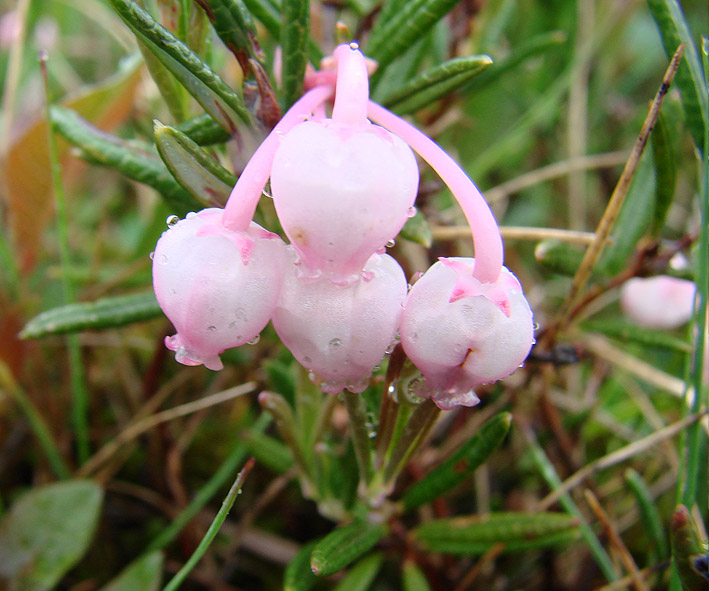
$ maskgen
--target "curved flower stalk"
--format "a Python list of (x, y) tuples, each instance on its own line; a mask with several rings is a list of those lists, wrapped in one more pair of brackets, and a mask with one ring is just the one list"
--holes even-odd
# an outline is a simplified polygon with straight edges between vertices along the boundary
[(640, 326), (648, 328), (665, 329), (673, 329), (685, 324), (693, 317), (696, 295), (696, 285), (691, 281), (664, 275), (647, 278), (633, 278), (625, 282), (621, 289), (621, 306), (625, 314), (634, 322)]

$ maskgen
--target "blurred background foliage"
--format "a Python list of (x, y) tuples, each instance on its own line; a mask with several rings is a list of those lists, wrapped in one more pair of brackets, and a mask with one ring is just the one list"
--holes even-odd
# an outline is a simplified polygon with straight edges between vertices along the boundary
[[(39, 52), (46, 51), (49, 101), (74, 111), (156, 166), (163, 166), (154, 147), (153, 119), (172, 127), (204, 112), (171, 78), (159, 90), (141, 59), (134, 36), (107, 1), (97, 0), (0, 1), (0, 76), (3, 86), (0, 261), (0, 512), (0, 571), (11, 589), (101, 589), (156, 589), (186, 562), (204, 535), (237, 470), (250, 454), (258, 461), (219, 537), (183, 585), (183, 589), (282, 589), (285, 568), (303, 545), (327, 534), (334, 526), (327, 509), (304, 498), (295, 476), (291, 456), (259, 409), (253, 393), (179, 415), (156, 414), (251, 381), (292, 401), (304, 378), (269, 326), (257, 344), (224, 353), (224, 372), (179, 366), (161, 343), (172, 328), (147, 297), (151, 280), (149, 255), (177, 205), (194, 199), (168, 175), (167, 201), (153, 188), (93, 162), (101, 159), (58, 138), (67, 213), (57, 224)], [(482, 422), (506, 409), (514, 416), (510, 433), (488, 461), (452, 492), (394, 520), (377, 548), (348, 571), (315, 581), (301, 577), (289, 588), (350, 589), (680, 589), (669, 565), (670, 520), (678, 500), (693, 506), (694, 522), (704, 540), (707, 515), (707, 433), (689, 430), (691, 418), (672, 432), (662, 431), (703, 407), (684, 404), (696, 325), (672, 331), (642, 331), (621, 317), (617, 287), (625, 277), (669, 272), (691, 277), (704, 258), (698, 253), (702, 165), (677, 91), (671, 90), (662, 108), (661, 120), (634, 179), (608, 248), (594, 269), (587, 304), (510, 379), (481, 390), (481, 406), (444, 413), (430, 439), (399, 479), (393, 500), (480, 429)], [(456, 158), (484, 192), (506, 234), (506, 265), (520, 278), (535, 313), (541, 342), (567, 297), (588, 236), (554, 243), (548, 229), (594, 232), (669, 63), (651, 8), (672, 3), (632, 0), (464, 0), (457, 3), (373, 79), (372, 97), (383, 102), (418, 73), (456, 57), (487, 54), (494, 63), (437, 99), (404, 111)], [(501, 546), (453, 554), (417, 525), (437, 518), (511, 511), (533, 514), (544, 509), (572, 513), (587, 528), (573, 543), (500, 555)], [(426, 220), (391, 249), (410, 277), (441, 256), (471, 256), (472, 242), (459, 227), (463, 216), (437, 177), (424, 167), (417, 207)], [(311, 1), (309, 59), (329, 54), (341, 37), (359, 39), (365, 52), (372, 27), (418, 2), (363, 0)], [(194, 49), (240, 95), (244, 73), (194, 2), (145, 0), (146, 8)], [(319, 443), (324, 475), (339, 500), (355, 498), (357, 475), (344, 408), (335, 403), (327, 436)], [(245, 1), (254, 17), (259, 49), (251, 47), (284, 108), (290, 91), (279, 89), (273, 66), (281, 17), (277, 1)], [(74, 554), (34, 558), (36, 579), (14, 579), (10, 548), (13, 531), (34, 532), (43, 525), (58, 537), (27, 542), (43, 548), (76, 544)], [(27, 325), (41, 313), (67, 305), (66, 281), (73, 287), (70, 300), (82, 303), (129, 294), (122, 317), (109, 305), (107, 329), (95, 329), (95, 310), (83, 306), (68, 322), (69, 337), (58, 334), (62, 315)], [(265, 133), (243, 129), (239, 139), (207, 148), (213, 160), (237, 175)], [(695, 44), (709, 31), (706, 0), (683, 0), (682, 7)], [(277, 104), (269, 105), (250, 77), (243, 92), (248, 107), (272, 126)], [(386, 362), (365, 395), (373, 424), (385, 385)], [(564, 479), (587, 468), (590, 474), (568, 492), (544, 500)], [(21, 495), (53, 493), (46, 485), (71, 476), (90, 479), (100, 487), (69, 479), (50, 501)], [(682, 496), (686, 465), (698, 466), (692, 498)], [(278, 228), (272, 205), (264, 198), (258, 213), (271, 230)], [(83, 391), (88, 429), (83, 443), (75, 428)], [(669, 254), (682, 253), (691, 263), (687, 268), (669, 266)], [(693, 519), (674, 516), (674, 536)], [(69, 259), (61, 263), (62, 232), (66, 233)], [(626, 455), (594, 470), (618, 449)], [(294, 14), (308, 3), (282, 2)], [(690, 545), (679, 562), (700, 551)], [(130, 563), (123, 580), (113, 578)]]

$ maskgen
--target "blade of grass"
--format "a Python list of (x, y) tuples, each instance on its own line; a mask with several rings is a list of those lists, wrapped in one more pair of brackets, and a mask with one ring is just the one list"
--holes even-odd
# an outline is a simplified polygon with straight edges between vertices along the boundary
[[(247, 448), (241, 441), (237, 441), (226, 459), (214, 474), (196, 494), (192, 500), (182, 512), (174, 518), (170, 524), (150, 543), (145, 553), (164, 548), (173, 541), (192, 518), (196, 516), (211, 498), (229, 481), (237, 467), (243, 464), (247, 457)], [(257, 432), (263, 432), (270, 423), (272, 418), (263, 412), (250, 428)]]
[[(568, 493), (562, 493), (558, 500), (564, 509), (579, 520), (581, 533), (593, 556), (600, 569), (608, 581), (612, 582), (618, 579), (613, 562), (586, 521), (583, 515)], [(561, 481), (553, 465), (538, 442), (535, 434), (528, 426), (522, 425), (521, 430), (526, 439), (534, 461), (544, 479), (553, 490), (557, 490), (561, 485)]]
[(189, 559), (164, 588), (163, 591), (176, 591), (206, 552), (209, 547), (216, 536), (241, 490), (244, 481), (253, 467), (254, 463), (253, 458), (248, 460), (237, 476), (222, 505), (202, 540)]
[(596, 230), (596, 239), (587, 249), (580, 267), (575, 276), (570, 290), (561, 312), (552, 328), (545, 336), (546, 342), (552, 342), (555, 336), (559, 331), (563, 330), (571, 319), (571, 314), (583, 291), (602, 252), (608, 241), (609, 236), (624, 200), (662, 104), (678, 66), (683, 50), (681, 45), (675, 53), (666, 71), (661, 84), (639, 134), (630, 156), (616, 185)]
[(14, 379), (11, 372), (5, 363), (0, 360), (0, 386), (15, 402), (26, 417), (30, 427), (46, 457), (53, 472), (60, 479), (66, 479), (70, 477), (70, 470), (60, 453), (57, 445), (46, 422), (33, 402), (19, 386)]
[[(86, 385), (80, 345), (76, 335), (68, 335), (67, 340), (69, 357), (72, 409), (72, 421), (76, 437), (77, 457), (79, 464), (83, 464), (90, 456), (90, 448), (88, 415), (89, 395)], [(53, 192), (56, 211), (57, 235), (59, 246), (61, 268), (65, 269), (71, 265), (71, 253), (69, 245), (69, 231), (67, 210), (60, 163), (54, 130), (48, 126), (48, 143)], [(45, 119), (50, 122), (50, 96), (46, 53), (40, 54), (40, 64), (45, 94)], [(65, 303), (72, 303), (75, 298), (74, 286), (69, 276), (62, 272), (62, 286)]]

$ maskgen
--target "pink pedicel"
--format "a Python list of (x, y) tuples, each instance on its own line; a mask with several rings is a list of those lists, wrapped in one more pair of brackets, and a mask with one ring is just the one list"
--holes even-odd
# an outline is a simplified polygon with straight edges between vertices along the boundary
[[(179, 332), (165, 341), (180, 363), (221, 369), (220, 352), (253, 340), (270, 319), (283, 342), (325, 392), (364, 391), (372, 371), (401, 332), (402, 347), (424, 377), (417, 380), (416, 395), (433, 399), (443, 409), (478, 403), (473, 387), (505, 377), (522, 363), (534, 341), (532, 314), (517, 280), (503, 265), (503, 245), (493, 214), (473, 182), (445, 151), (411, 124), (369, 100), (368, 77), (375, 67), (353, 44), (337, 46), (333, 56), (323, 60), (323, 70), (306, 72), (305, 93), (288, 111), (251, 158), (235, 186), (224, 210), (212, 209), (191, 215), (164, 233), (154, 255), (154, 283), (158, 301)], [(396, 261), (382, 252), (413, 212), (419, 177), (413, 150), (432, 166), (457, 199), (471, 227), (476, 259), (442, 259), (428, 270), (407, 295), (406, 277)], [(291, 246), (287, 246), (252, 221), (254, 211), (269, 178), (276, 211)], [(331, 117), (327, 118), (326, 105), (334, 97)]]
[(204, 364), (209, 369), (218, 370), (223, 368), (219, 355), (226, 349), (239, 346), (255, 340), (268, 322), (275, 308), (287, 258), (286, 249), (281, 239), (254, 223), (244, 232), (230, 232), (221, 225), (223, 209), (211, 208), (188, 216), (164, 232), (158, 243), (153, 256), (153, 282), (158, 303), (177, 330), (177, 334), (166, 338), (166, 346), (176, 352), (177, 361), (186, 365)]
[(355, 284), (343, 288), (324, 277), (312, 280), (302, 278), (293, 265), (287, 273), (272, 322), (280, 338), (301, 364), (312, 373), (312, 377), (326, 393), (334, 393), (346, 388), (354, 392), (360, 392), (366, 388), (373, 368), (380, 362), (395, 339), (407, 291), (406, 278), (399, 264), (390, 256), (373, 254), (363, 268), (364, 278)]
[[(417, 395), (432, 399), (441, 409), (449, 409), (457, 405), (474, 406), (479, 400), (473, 390), (477, 386), (499, 380), (514, 372), (526, 358), (534, 341), (532, 313), (516, 278), (504, 266), (496, 284), (477, 283), (473, 275), (475, 259), (456, 258), (439, 260), (412, 287), (406, 302), (400, 330), (402, 346), (407, 355), (423, 374), (425, 379), (425, 388), (417, 388)], [(461, 282), (466, 286), (463, 294), (460, 290)]]
[(646, 328), (667, 329), (673, 329), (689, 322), (693, 315), (696, 296), (696, 286), (692, 281), (666, 276), (657, 276), (649, 278), (633, 278), (625, 282), (621, 289), (621, 306), (625, 314), (638, 325)]

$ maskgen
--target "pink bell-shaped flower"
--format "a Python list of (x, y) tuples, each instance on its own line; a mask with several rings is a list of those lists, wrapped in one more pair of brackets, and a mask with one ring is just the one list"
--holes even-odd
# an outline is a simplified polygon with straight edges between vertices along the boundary
[(285, 246), (281, 239), (253, 223), (244, 231), (229, 231), (221, 224), (223, 209), (211, 208), (190, 215), (167, 229), (158, 242), (153, 257), (153, 282), (158, 303), (177, 330), (177, 334), (166, 338), (166, 346), (176, 352), (177, 361), (186, 365), (204, 364), (209, 369), (218, 370), (223, 368), (219, 355), (226, 349), (239, 346), (254, 340), (269, 321), (279, 295), (283, 271), (287, 256)]
[(283, 140), (276, 154), (271, 173), (271, 187), (277, 214), (285, 232), (298, 253), (306, 273), (315, 276), (322, 274), (337, 282), (344, 283), (358, 280), (360, 271), (369, 257), (396, 236), (410, 215), (418, 187), (418, 168), (412, 151), (403, 141), (382, 128), (364, 120), (358, 123), (342, 123), (334, 119), (304, 121), (292, 130)]
[(337, 69), (335, 101), (331, 118), (319, 117), (299, 124), (283, 138), (274, 158), (271, 174), (271, 186), (275, 207), (284, 230), (298, 253), (305, 273), (312, 276), (324, 275), (339, 283), (350, 283), (358, 280), (361, 269), (372, 254), (383, 249), (386, 243), (397, 235), (410, 215), (418, 188), (418, 168), (412, 151), (406, 143), (380, 126), (372, 124), (367, 118), (368, 76), (366, 60), (354, 45), (339, 45), (334, 54)]
[(400, 329), (402, 346), (407, 355), (423, 374), (426, 386), (415, 389), (417, 395), (433, 399), (440, 408), (449, 409), (457, 405), (472, 406), (480, 402), (473, 390), (476, 386), (501, 379), (512, 373), (525, 359), (534, 341), (532, 313), (515, 276), (504, 267), (495, 283), (483, 283), (473, 277), (475, 259), (455, 258), (439, 260), (413, 286), (408, 296)]
[(664, 275), (647, 278), (633, 278), (625, 282), (621, 289), (621, 305), (624, 312), (632, 321), (643, 327), (661, 329), (673, 329), (687, 323), (692, 317), (694, 310), (696, 295), (696, 285), (691, 281)]
[(280, 338), (301, 364), (313, 374), (313, 378), (325, 392), (334, 393), (346, 388), (354, 392), (365, 390), (370, 375), (396, 337), (407, 289), (406, 279), (400, 265), (391, 256), (373, 254), (364, 266), (362, 280), (348, 286), (337, 285), (324, 277), (316, 279), (303, 278), (294, 266), (287, 272), (272, 322)]

